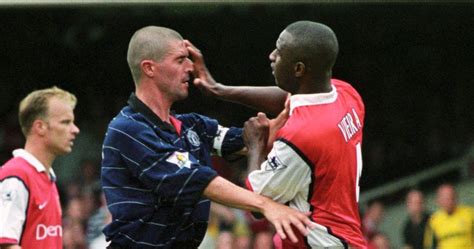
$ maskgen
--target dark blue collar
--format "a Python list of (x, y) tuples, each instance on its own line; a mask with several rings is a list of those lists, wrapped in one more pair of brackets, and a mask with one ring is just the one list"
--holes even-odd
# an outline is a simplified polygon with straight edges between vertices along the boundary
[(132, 92), (127, 102), (130, 107), (136, 112), (138, 112), (142, 114), (145, 118), (158, 127), (163, 130), (165, 130), (176, 133), (176, 129), (170, 124), (163, 121), (144, 103)]

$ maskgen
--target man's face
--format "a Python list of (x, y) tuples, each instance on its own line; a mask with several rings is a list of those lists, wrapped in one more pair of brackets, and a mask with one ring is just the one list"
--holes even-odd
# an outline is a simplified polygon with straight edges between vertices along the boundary
[(271, 63), (272, 72), (275, 78), (276, 84), (278, 86), (282, 89), (287, 91), (291, 93), (294, 93), (296, 85), (294, 74), (294, 66), (291, 60), (291, 52), (289, 48), (290, 43), (293, 41), (293, 36), (285, 30), (280, 34), (280, 35), (276, 43), (276, 47), (269, 56)]
[(170, 40), (168, 47), (168, 51), (165, 55), (162, 60), (155, 63), (158, 67), (158, 74), (156, 79), (156, 83), (161, 92), (173, 102), (184, 99), (188, 96), (188, 91), (190, 75), (193, 69), (193, 63), (189, 58), (189, 53), (182, 40)]
[(408, 194), (406, 202), (407, 208), (408, 213), (412, 215), (419, 214), (424, 211), (424, 201), (423, 196), (421, 192), (413, 191), (415, 192), (411, 192)]
[(455, 190), (450, 186), (445, 186), (439, 187), (437, 194), (437, 202), (440, 207), (441, 208), (446, 211), (446, 212), (451, 213), (455, 210), (456, 206), (456, 202), (457, 202)]
[(55, 155), (60, 155), (69, 153), (72, 149), (74, 139), (79, 132), (79, 128), (74, 124), (74, 118), (73, 107), (67, 102), (61, 99), (56, 97), (52, 97), (49, 101), (48, 113), (45, 121), (46, 125), (46, 130), (44, 138), (46, 141), (46, 145), (48, 148), (49, 152)]

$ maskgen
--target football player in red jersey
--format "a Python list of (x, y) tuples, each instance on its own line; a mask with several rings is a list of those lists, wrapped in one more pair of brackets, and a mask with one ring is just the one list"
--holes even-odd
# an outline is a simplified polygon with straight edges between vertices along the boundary
[(71, 152), (74, 140), (80, 130), (74, 123), (74, 115), (73, 111), (77, 101), (74, 95), (56, 87), (38, 90), (31, 93), (21, 101), (19, 109), (19, 122), (26, 139), (25, 148), (13, 151), (13, 157), (0, 168), (0, 247), (11, 249), (32, 249), (37, 248), (62, 249), (62, 236), (61, 209), (52, 164), (56, 157)]
[[(287, 94), (291, 93), (289, 118), (284, 126), (276, 132), (272, 150), (266, 155), (265, 143), (247, 135), (247, 146), (254, 149), (249, 150), (249, 167), (250, 173), (247, 180), (248, 187), (255, 192), (268, 196), (281, 203), (288, 203), (291, 207), (304, 211), (312, 211), (311, 219), (316, 225), (305, 238), (301, 238), (297, 244), (275, 238), (275, 245), (280, 248), (367, 248), (362, 232), (358, 209), (359, 181), (362, 170), (361, 146), (365, 112), (363, 101), (357, 91), (348, 83), (332, 78), (332, 69), (339, 51), (337, 38), (332, 30), (324, 24), (308, 21), (298, 21), (287, 26), (282, 32), (276, 42), (276, 47), (269, 56), (277, 87), (269, 87), (227, 86), (216, 82), (207, 70), (200, 52), (188, 41), (188, 48), (195, 62), (195, 85), (202, 89), (204, 93), (222, 99), (247, 105), (274, 114), (282, 110)], [(263, 117), (250, 119), (246, 126), (259, 125)]]

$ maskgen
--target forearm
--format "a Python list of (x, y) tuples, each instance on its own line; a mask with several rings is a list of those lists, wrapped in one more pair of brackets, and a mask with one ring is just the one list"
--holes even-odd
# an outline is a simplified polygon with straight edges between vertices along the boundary
[(248, 161), (248, 174), (255, 170), (258, 170), (263, 162), (265, 161), (265, 158), (266, 156), (264, 152), (264, 148), (260, 149), (249, 149), (247, 153)]
[(268, 198), (264, 197), (240, 187), (230, 182), (219, 176), (218, 176), (213, 179), (205, 189), (203, 194), (208, 198), (218, 203), (228, 206), (245, 210), (257, 212), (263, 212), (269, 200)]
[(223, 100), (245, 105), (260, 111), (275, 115), (283, 110), (285, 101), (288, 93), (284, 91), (277, 87), (267, 87), (245, 86), (226, 86), (218, 83), (213, 92), (216, 97)]

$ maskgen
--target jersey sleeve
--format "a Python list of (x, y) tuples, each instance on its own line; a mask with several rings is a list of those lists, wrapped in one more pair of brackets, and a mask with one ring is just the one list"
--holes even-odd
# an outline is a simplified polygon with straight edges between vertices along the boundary
[[(206, 165), (201, 165), (197, 159), (193, 157), (190, 153), (163, 140), (150, 128), (145, 126), (138, 127), (131, 129), (126, 125), (109, 127), (103, 148), (103, 157), (102, 170), (111, 168), (124, 167), (122, 170), (130, 171), (132, 175), (140, 180), (147, 188), (152, 190), (157, 196), (157, 202), (163, 205), (171, 205), (186, 206), (193, 205), (199, 200), (204, 189), (208, 184), (217, 174), (214, 170)], [(107, 175), (110, 180), (114, 175)]]
[(226, 127), (219, 125), (217, 120), (201, 115), (193, 113), (188, 115), (193, 115), (194, 120), (201, 125), (203, 130), (201, 133), (207, 135), (212, 146), (212, 152), (219, 156), (226, 156), (241, 150), (245, 146), (242, 138), (243, 129), (235, 127)]
[(0, 182), (0, 244), (18, 244), (21, 236), (24, 223), (26, 218), (26, 214), (29, 196), (28, 190), (22, 181), (18, 178), (14, 177), (10, 177)]
[(276, 201), (281, 203), (285, 203), (293, 199), (298, 192), (310, 184), (311, 178), (311, 171), (308, 165), (300, 156), (293, 147), (289, 145), (286, 141), (278, 140), (274, 142), (273, 148), (269, 154), (266, 161), (262, 163), (260, 169), (250, 173), (247, 179), (247, 187), (257, 193), (270, 197)]
[(226, 156), (241, 150), (244, 146), (243, 137), (242, 138), (243, 129), (234, 127), (227, 128), (219, 125), (216, 135), (213, 140), (213, 150), (216, 155), (221, 156)]

